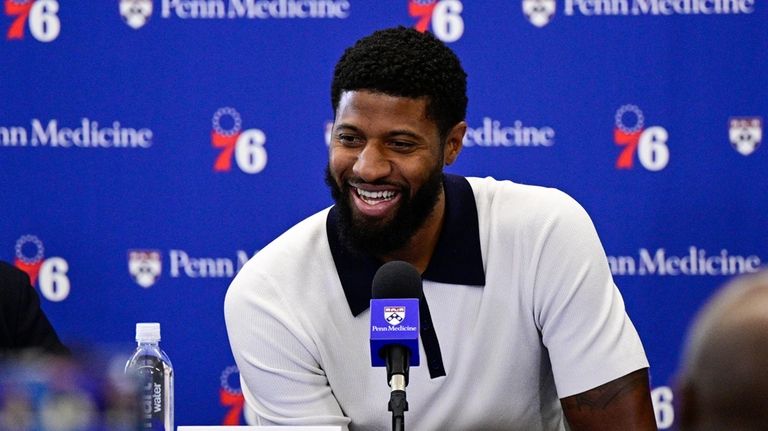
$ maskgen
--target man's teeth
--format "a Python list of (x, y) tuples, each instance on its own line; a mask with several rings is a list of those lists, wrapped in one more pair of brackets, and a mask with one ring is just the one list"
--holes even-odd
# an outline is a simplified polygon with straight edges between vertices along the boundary
[(358, 188), (356, 188), (359, 197), (368, 203), (374, 203), (393, 199), (396, 193), (395, 191), (369, 191)]

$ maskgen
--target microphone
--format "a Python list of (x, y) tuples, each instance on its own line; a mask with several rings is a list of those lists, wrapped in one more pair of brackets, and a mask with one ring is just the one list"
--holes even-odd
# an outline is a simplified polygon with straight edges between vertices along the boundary
[(375, 274), (372, 285), (372, 298), (370, 304), (370, 317), (371, 323), (370, 342), (372, 367), (386, 367), (388, 384), (391, 388), (389, 408), (393, 416), (393, 430), (404, 430), (404, 412), (409, 410), (405, 395), (405, 389), (408, 384), (409, 369), (411, 365), (418, 366), (420, 361), (418, 344), (419, 324), (419, 300), (423, 293), (421, 276), (418, 270), (409, 263), (401, 261), (391, 261), (381, 266)]

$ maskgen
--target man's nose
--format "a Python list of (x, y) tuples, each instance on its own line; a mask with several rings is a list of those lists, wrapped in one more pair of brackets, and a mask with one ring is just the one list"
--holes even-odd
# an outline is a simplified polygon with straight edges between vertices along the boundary
[(391, 165), (390, 160), (388, 160), (384, 151), (378, 144), (369, 142), (365, 146), (359, 154), (353, 167), (354, 174), (367, 182), (372, 182), (387, 177), (391, 172)]

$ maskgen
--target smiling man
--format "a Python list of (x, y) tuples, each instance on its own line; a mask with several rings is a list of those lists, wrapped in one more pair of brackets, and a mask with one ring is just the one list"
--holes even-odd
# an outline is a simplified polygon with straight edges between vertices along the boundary
[(589, 217), (575, 201), (557, 190), (500, 181), (443, 174), (443, 168), (458, 158), (466, 128), (466, 75), (454, 53), (430, 34), (400, 27), (376, 32), (348, 48), (336, 65), (331, 92), (334, 120), (326, 178), (336, 205), (307, 218), (265, 247), (244, 266), (231, 285), (224, 305), (229, 339), (240, 371), (248, 421), (260, 425), (338, 425), (353, 430), (386, 430), (391, 428), (385, 370), (370, 367), (368, 339), (371, 282), (378, 267), (391, 260), (405, 260), (421, 271), (424, 284), (420, 333), (421, 366), (410, 369), (408, 429), (420, 430), (566, 430), (638, 430), (656, 430), (649, 390), (646, 356), (609, 271), (605, 255)]

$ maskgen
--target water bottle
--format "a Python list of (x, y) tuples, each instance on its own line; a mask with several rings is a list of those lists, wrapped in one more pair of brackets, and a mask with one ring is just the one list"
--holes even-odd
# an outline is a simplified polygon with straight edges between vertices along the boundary
[(136, 323), (136, 339), (138, 346), (126, 365), (125, 372), (136, 378), (140, 400), (140, 429), (156, 431), (174, 431), (174, 391), (173, 382), (174, 378), (173, 367), (166, 353), (161, 350), (159, 345), (160, 337), (160, 323)]

